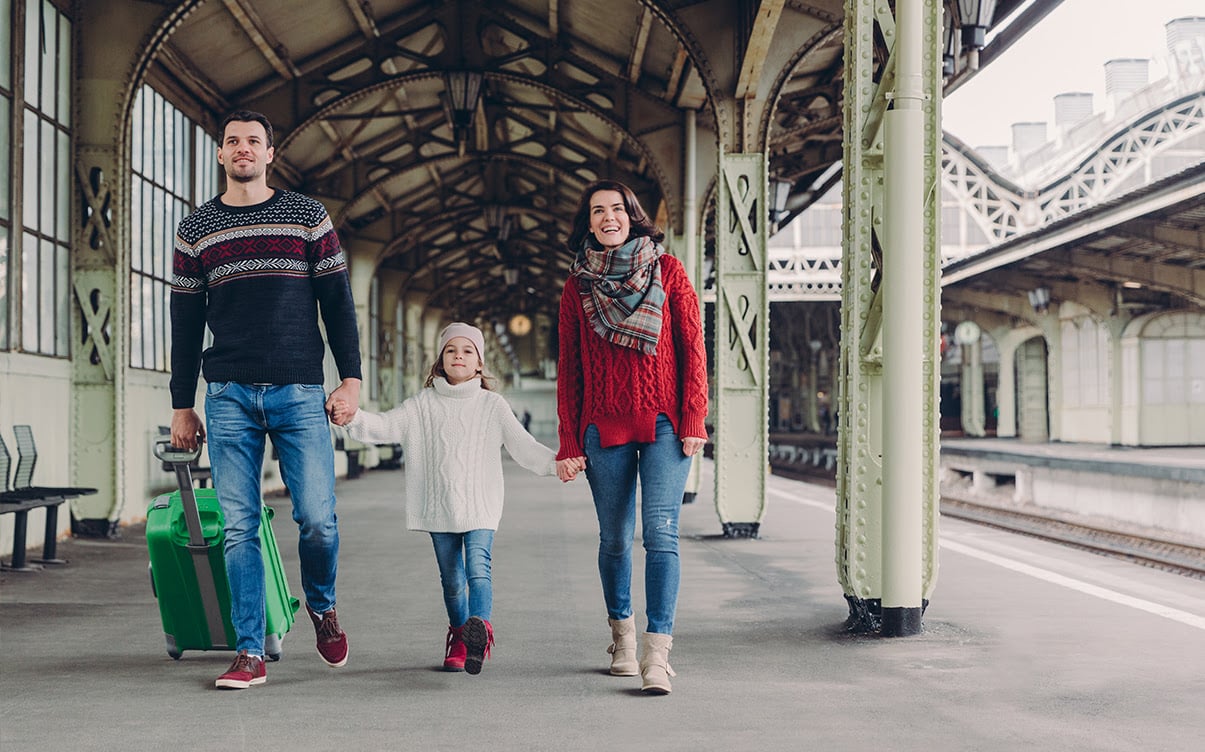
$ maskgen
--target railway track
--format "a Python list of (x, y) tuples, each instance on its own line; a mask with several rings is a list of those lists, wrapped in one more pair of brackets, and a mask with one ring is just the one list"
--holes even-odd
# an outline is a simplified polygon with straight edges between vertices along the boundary
[[(941, 515), (977, 523), (1016, 533), (1051, 541), (1193, 578), (1205, 580), (1205, 548), (1110, 529), (1085, 522), (1057, 518), (1053, 516), (977, 503), (963, 499), (942, 497)], [(835, 479), (821, 472), (801, 473), (785, 467), (772, 466), (772, 473), (789, 479), (831, 486), (835, 485)]]
[(1198, 579), (1205, 579), (1205, 548), (1109, 529), (1079, 521), (1069, 521), (1044, 515), (974, 503), (965, 500), (942, 497), (941, 514), (1063, 544)]

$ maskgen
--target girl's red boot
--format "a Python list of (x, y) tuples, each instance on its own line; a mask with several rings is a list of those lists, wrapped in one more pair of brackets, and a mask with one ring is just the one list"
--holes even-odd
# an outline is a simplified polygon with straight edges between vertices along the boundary
[(445, 658), (443, 664), (443, 670), (451, 672), (457, 672), (465, 670), (465, 665), (467, 649), (462, 637), (463, 627), (455, 627), (449, 626), (446, 642)]
[(464, 668), (472, 676), (480, 673), (484, 659), (490, 655), (490, 650), (494, 642), (493, 630), (491, 623), (476, 616), (471, 616), (462, 628), (462, 638), (467, 650)]

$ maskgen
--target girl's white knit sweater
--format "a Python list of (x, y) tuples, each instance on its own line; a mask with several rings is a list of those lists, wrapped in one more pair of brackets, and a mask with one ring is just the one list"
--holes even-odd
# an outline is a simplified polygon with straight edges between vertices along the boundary
[(404, 449), (407, 528), (432, 532), (463, 532), (476, 529), (497, 529), (503, 509), (504, 489), (500, 447), (505, 446), (512, 458), (526, 469), (543, 476), (556, 473), (555, 452), (537, 441), (525, 430), (502, 395), (483, 389), (476, 378), (454, 386), (438, 376), (432, 385), (385, 414), (359, 410), (346, 428), (354, 439), (368, 443), (400, 443)]

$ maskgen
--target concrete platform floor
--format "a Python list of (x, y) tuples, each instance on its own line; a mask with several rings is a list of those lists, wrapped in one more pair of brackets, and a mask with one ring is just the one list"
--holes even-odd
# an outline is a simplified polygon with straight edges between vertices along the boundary
[[(724, 540), (711, 501), (710, 462), (706, 462), (700, 501), (682, 509), (682, 588), (671, 661), (678, 674), (668, 697), (641, 696), (638, 679), (607, 675), (609, 635), (596, 570), (596, 526), (585, 478), (567, 486), (507, 464), (507, 509), (494, 548), (496, 650), (480, 676), (440, 672), (446, 621), (429, 537), (403, 530), (402, 471), (373, 471), (337, 486), (342, 538), (338, 611), (352, 643), (348, 666), (331, 670), (317, 657), (304, 615), (287, 638), (283, 660), (269, 665), (267, 685), (242, 691), (215, 691), (212, 681), (232, 660), (229, 652), (190, 652), (177, 662), (166, 656), (140, 528), (130, 527), (118, 541), (69, 540), (59, 547), (70, 564), (36, 573), (0, 573), (0, 750), (516, 750), (1180, 750), (1197, 748), (1205, 731), (1205, 583), (953, 520), (942, 521), (941, 575), (919, 636), (892, 639), (843, 633), (847, 609), (834, 571), (834, 490), (771, 477), (768, 510), (759, 540)], [(287, 499), (277, 499), (277, 531), (295, 596), (301, 592)], [(643, 596), (638, 573), (635, 597), (643, 629)]]

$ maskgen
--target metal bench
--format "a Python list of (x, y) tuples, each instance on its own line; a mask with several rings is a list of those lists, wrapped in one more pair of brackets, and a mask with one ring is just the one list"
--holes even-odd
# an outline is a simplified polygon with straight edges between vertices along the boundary
[(364, 469), (364, 460), (368, 449), (366, 445), (347, 436), (345, 431), (341, 429), (335, 432), (335, 450), (345, 452), (347, 459), (347, 479), (353, 479), (359, 477)]
[(26, 549), (28, 514), (33, 509), (44, 508), (46, 514), (42, 556), (32, 561), (37, 564), (66, 564), (57, 557), (58, 507), (68, 499), (97, 493), (97, 489), (84, 487), (43, 487), (31, 485), (37, 454), (31, 426), (21, 425), (13, 428), (17, 442), (18, 458), (12, 488), (8, 487), (11, 458), (7, 446), (0, 436), (0, 477), (2, 484), (0, 491), (0, 514), (14, 514), (14, 531), (12, 555), (9, 565), (0, 565), (4, 570), (21, 571), (35, 571), (41, 567), (28, 565)]
[[(352, 479), (359, 477), (365, 469), (365, 463), (368, 458), (369, 445), (350, 438), (343, 429), (333, 430), (335, 450), (346, 453), (348, 463), (347, 478)], [(375, 444), (378, 462), (374, 467), (382, 469), (400, 469), (404, 463), (404, 454), (401, 444), (395, 443)]]
[(376, 467), (379, 469), (402, 469), (404, 462), (404, 454), (401, 444), (397, 443), (381, 444), (377, 445), (379, 456), (379, 461)]

